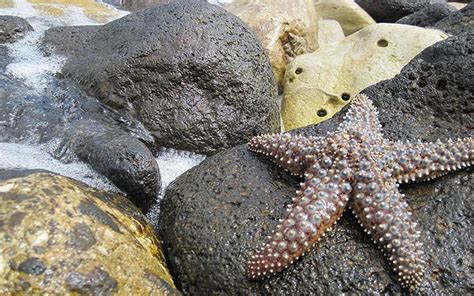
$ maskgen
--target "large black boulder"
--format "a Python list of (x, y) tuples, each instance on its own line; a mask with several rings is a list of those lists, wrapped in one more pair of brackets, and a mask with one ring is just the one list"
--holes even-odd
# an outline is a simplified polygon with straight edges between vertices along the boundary
[(451, 5), (445, 4), (440, 3), (438, 4), (433, 4), (413, 13), (402, 18), (396, 21), (396, 23), (409, 25), (423, 27), (433, 26), (437, 22), (446, 17), (458, 10)]
[(29, 31), (33, 30), (32, 26), (24, 19), (16, 16), (4, 15), (0, 15), (0, 44), (13, 42), (23, 37)]
[(446, 0), (375, 0), (356, 0), (355, 2), (358, 4), (378, 22), (387, 22), (391, 23), (396, 21), (403, 17), (413, 13), (430, 5), (440, 3), (446, 3)]
[(467, 6), (462, 9), (458, 11), (453, 13), (434, 24), (434, 27), (441, 30), (453, 35), (459, 34), (465, 32), (474, 32), (474, 3), (470, 2)]
[[(275, 132), (279, 130), (279, 113), (276, 96), (276, 86), (268, 59), (264, 54), (260, 44), (255, 35), (241, 20), (217, 6), (198, 1), (178, 1), (129, 15), (100, 27), (97, 31), (89, 28), (64, 29), (62, 35), (57, 28), (55, 34), (58, 39), (72, 31), (76, 32), (74, 38), (68, 37), (64, 40), (74, 39), (72, 44), (62, 45), (49, 34), (45, 41), (56, 46), (60, 53), (77, 44), (65, 65), (63, 71), (66, 76), (78, 81), (88, 93), (123, 114), (131, 114), (145, 125), (156, 139), (158, 145), (208, 154), (245, 142), (252, 136), (260, 133)], [(85, 39), (78, 42), (82, 35)]]
[[(255, 295), (284, 295), (395, 294), (404, 293), (383, 254), (358, 224), (352, 213), (345, 213), (339, 223), (318, 242), (315, 249), (281, 273), (260, 281), (249, 281), (244, 274), (245, 264), (250, 252), (260, 245), (276, 226), (300, 181), (291, 177), (262, 156), (253, 154), (242, 145), (210, 157), (198, 166), (185, 173), (169, 186), (161, 205), (159, 228), (167, 255), (169, 266), (178, 287), (186, 294), (199, 295), (222, 294)], [(441, 138), (470, 136), (474, 127), (472, 71), (465, 72), (473, 66), (472, 33), (448, 39), (426, 49), (405, 67), (399, 76), (364, 90), (377, 105), (385, 136), (391, 140), (416, 140), (432, 141)], [(414, 217), (419, 226), (428, 264), (426, 273), (416, 294), (464, 295), (470, 292), (470, 265), (466, 255), (472, 252), (472, 239), (468, 234), (472, 226), (470, 218), (474, 201), (474, 175), (472, 167), (428, 182), (401, 186)], [(347, 107), (331, 119), (320, 124), (292, 131), (304, 135), (323, 135), (335, 129), (347, 111)]]

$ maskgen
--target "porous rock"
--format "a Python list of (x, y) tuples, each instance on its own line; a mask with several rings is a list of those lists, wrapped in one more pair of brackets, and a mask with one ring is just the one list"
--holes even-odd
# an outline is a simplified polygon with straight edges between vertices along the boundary
[(413, 13), (428, 6), (433, 4), (446, 3), (446, 0), (379, 0), (375, 1), (371, 0), (354, 0), (358, 4), (378, 22), (395, 22), (399, 19), (405, 16)]
[(141, 121), (157, 140), (157, 145), (208, 154), (246, 141), (255, 134), (278, 131), (280, 127), (275, 82), (269, 62), (253, 32), (241, 20), (219, 7), (207, 3), (179, 1), (131, 14), (102, 26), (93, 36), (78, 44), (79, 50), (67, 60), (63, 70), (65, 75), (78, 81), (87, 92), (121, 113), (133, 116)]
[(446, 17), (457, 10), (457, 9), (447, 4), (443, 4), (434, 4), (426, 7), (412, 14), (406, 16), (398, 20), (396, 23), (417, 26), (422, 27), (426, 27), (433, 26), (437, 22)]
[[(348, 294), (395, 294), (404, 293), (383, 254), (359, 225), (352, 213), (346, 212), (338, 224), (319, 241), (314, 249), (281, 273), (258, 281), (250, 281), (245, 276), (245, 264), (251, 251), (261, 244), (283, 217), (300, 180), (292, 178), (263, 156), (253, 154), (242, 145), (210, 157), (177, 179), (168, 189), (162, 204), (159, 224), (170, 269), (179, 288), (192, 295), (221, 293), (269, 295)], [(465, 36), (446, 40), (427, 49), (405, 67), (400, 75), (390, 80), (376, 84), (365, 91), (377, 105), (384, 134), (391, 140), (412, 140), (432, 141), (439, 138), (472, 136), (474, 125), (472, 113), (472, 75), (465, 75), (462, 64), (466, 59), (470, 67), (472, 62), (472, 42)], [(471, 167), (428, 182), (400, 186), (419, 227), (428, 265), (422, 283), (414, 295), (439, 294), (448, 295), (469, 293), (470, 266), (465, 255), (470, 252), (472, 240), (467, 234), (471, 226), (469, 217), (474, 200), (474, 171)], [(323, 135), (334, 130), (342, 121), (347, 107), (331, 119), (319, 124), (292, 131), (307, 136)], [(436, 90), (438, 78), (447, 78), (447, 89)], [(422, 87), (416, 86), (418, 81), (428, 82)], [(417, 69), (413, 80), (411, 74), (413, 68)]]
[(318, 19), (312, 0), (293, 0), (290, 6), (286, 0), (235, 0), (223, 5), (226, 9), (240, 18), (254, 30), (270, 60), (275, 77), (281, 90), (283, 78), (285, 73), (286, 66), (291, 59), (298, 55), (312, 52), (318, 48)]
[(474, 3), (471, 2), (462, 9), (458, 11), (453, 13), (434, 24), (434, 27), (443, 31), (449, 34), (454, 35), (459, 34), (465, 32), (470, 32), (474, 31)]
[(22, 38), (29, 31), (33, 30), (32, 26), (24, 19), (16, 16), (0, 15), (0, 44), (5, 43), (10, 43)]
[(318, 16), (322, 19), (330, 19), (338, 21), (340, 23), (345, 35), (349, 35), (367, 26), (375, 23), (372, 17), (366, 12), (356, 3), (352, 0), (315, 0), (315, 5)]
[(425, 48), (448, 37), (440, 31), (396, 24), (373, 24), (345, 38), (342, 42), (327, 46), (311, 54), (298, 56), (288, 67), (285, 75), (284, 94), (281, 113), (285, 130), (289, 130), (311, 124), (318, 123), (331, 117), (363, 89), (380, 81), (391, 78), (397, 74), (412, 58)]
[(123, 294), (147, 294), (154, 293), (170, 295), (179, 294), (167, 269), (159, 242), (152, 227), (141, 212), (123, 196), (115, 195), (92, 189), (81, 183), (64, 177), (47, 173), (37, 173), (0, 181), (0, 239), (1, 243), (0, 262), (0, 293), (4, 295), (19, 294), (65, 294), (76, 293), (100, 295)]

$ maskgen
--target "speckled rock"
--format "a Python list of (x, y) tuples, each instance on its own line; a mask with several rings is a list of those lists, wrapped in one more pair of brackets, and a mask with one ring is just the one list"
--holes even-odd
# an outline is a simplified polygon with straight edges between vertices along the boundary
[(467, 6), (462, 9), (458, 11), (453, 13), (445, 18), (437, 22), (434, 26), (436, 28), (446, 32), (449, 34), (454, 35), (459, 34), (465, 32), (470, 32), (474, 31), (474, 3), (470, 2)]
[(120, 189), (127, 193), (133, 203), (146, 213), (155, 201), (161, 189), (161, 181), (159, 168), (155, 158), (151, 152), (141, 141), (122, 130), (102, 123), (88, 120), (80, 120), (73, 123), (68, 130), (63, 144), (73, 151), (80, 159), (88, 163), (97, 171), (104, 175), (115, 184)]
[(318, 41), (320, 48), (324, 48), (325, 46), (338, 43), (344, 40), (345, 36), (343, 31), (340, 25), (337, 21), (328, 19), (329, 20), (322, 20), (318, 21)]
[(354, 0), (378, 22), (394, 22), (401, 18), (405, 16), (413, 13), (428, 6), (433, 4), (446, 3), (446, 0), (379, 0), (375, 1), (371, 0)]
[(301, 54), (313, 52), (318, 46), (318, 30), (317, 26), (318, 22), (318, 18), (312, 0), (294, 0), (289, 6), (287, 0), (236, 0), (224, 5), (227, 10), (236, 15), (249, 25), (256, 33), (262, 44), (266, 53), (270, 60), (275, 77), (281, 90), (284, 75), (287, 64), (294, 57)]
[[(128, 115), (140, 120), (156, 139), (156, 145), (208, 154), (246, 141), (255, 134), (279, 131), (280, 125), (275, 83), (270, 64), (253, 32), (239, 19), (223, 9), (207, 3), (179, 1), (128, 15), (103, 26), (95, 33), (82, 35), (92, 37), (76, 43), (79, 49), (70, 56), (63, 69), (65, 75), (79, 82), (87, 92), (124, 115)], [(63, 51), (63, 45), (58, 45), (58, 50)], [(71, 30), (64, 30), (65, 35)]]
[(327, 46), (311, 54), (298, 56), (288, 67), (285, 77), (284, 94), (281, 113), (285, 130), (289, 130), (311, 124), (318, 123), (331, 117), (363, 89), (380, 81), (391, 78), (397, 74), (412, 58), (425, 48), (447, 37), (442, 31), (397, 24), (373, 24), (345, 38), (342, 42)]
[(434, 4), (426, 7), (412, 14), (406, 16), (398, 20), (396, 23), (417, 26), (422, 27), (426, 27), (433, 26), (437, 22), (446, 17), (457, 10), (457, 9), (447, 4), (443, 4)]
[(0, 15), (0, 44), (13, 42), (23, 37), (29, 31), (33, 30), (32, 26), (24, 19), (19, 17), (6, 15)]
[(172, 295), (178, 294), (166, 266), (160, 245), (151, 226), (141, 212), (122, 196), (109, 194), (89, 188), (83, 184), (64, 177), (50, 174), (41, 173), (0, 181), (0, 294), (6, 295), (17, 294), (63, 294), (76, 292), (82, 294), (109, 295), (114, 293), (127, 294), (145, 294), (154, 293)]
[(372, 17), (366, 12), (356, 3), (352, 0), (315, 0), (315, 5), (318, 16), (322, 19), (330, 19), (335, 20), (339, 22), (346, 36), (351, 34), (367, 26), (375, 23)]
[[(332, 231), (319, 241), (315, 249), (284, 271), (272, 277), (258, 281), (250, 281), (245, 278), (245, 264), (250, 252), (260, 245), (283, 217), (300, 180), (292, 178), (264, 157), (250, 153), (243, 145), (210, 157), (177, 179), (168, 189), (162, 204), (159, 224), (170, 268), (178, 287), (190, 295), (225, 294), (279, 295), (405, 294), (382, 253), (358, 224), (352, 213), (346, 212)], [(379, 117), (385, 134), (390, 140), (421, 140), (432, 141), (438, 138), (471, 136), (474, 125), (472, 89), (471, 76), (460, 77), (463, 71), (457, 61), (472, 59), (467, 40), (459, 38), (445, 41), (427, 49), (408, 65), (400, 75), (389, 81), (380, 83), (364, 91), (371, 96), (380, 113)], [(470, 292), (470, 265), (466, 255), (472, 250), (472, 239), (468, 234), (471, 228), (470, 215), (474, 200), (474, 169), (470, 168), (427, 182), (401, 186), (414, 217), (421, 231), (426, 255), (428, 269), (415, 295), (464, 295)], [(431, 87), (417, 88), (411, 91), (396, 85), (413, 86), (417, 81), (407, 79), (406, 69), (415, 63), (421, 66), (422, 75), (435, 76), (428, 84), (436, 86), (436, 76), (449, 76), (449, 89), (439, 93), (430, 92)], [(320, 124), (293, 131), (304, 135), (323, 135), (334, 130), (341, 121), (347, 107), (333, 118)], [(403, 80), (392, 87), (390, 83), (402, 76)], [(438, 66), (454, 63), (452, 70)], [(461, 94), (458, 89), (466, 89)]]

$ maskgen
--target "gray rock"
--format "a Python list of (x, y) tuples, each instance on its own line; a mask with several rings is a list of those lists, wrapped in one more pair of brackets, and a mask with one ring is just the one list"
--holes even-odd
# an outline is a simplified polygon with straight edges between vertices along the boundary
[(41, 46), (45, 53), (49, 55), (53, 52), (69, 57), (74, 56), (80, 52), (85, 50), (89, 45), (89, 40), (97, 33), (101, 26), (89, 25), (83, 26), (61, 26), (48, 29), (44, 34)]
[(401, 18), (408, 15), (420, 10), (433, 4), (446, 3), (446, 0), (376, 0), (378, 1), (370, 0), (356, 0), (355, 2), (358, 4), (378, 22), (395, 22)]
[(53, 154), (57, 158), (67, 162), (78, 157), (104, 175), (127, 194), (133, 202), (145, 212), (159, 193), (161, 183), (158, 167), (154, 156), (144, 143), (147, 135), (140, 135), (140, 130), (133, 121), (124, 121), (120, 114), (115, 114), (105, 108), (96, 100), (83, 94), (70, 80), (54, 81), (49, 85), (46, 93), (41, 95), (34, 93), (20, 81), (0, 74), (0, 142), (9, 142), (46, 143), (50, 141), (59, 139), (61, 144)]
[(120, 189), (127, 193), (129, 197), (143, 212), (147, 212), (158, 195), (161, 188), (161, 180), (158, 165), (154, 156), (146, 146), (136, 138), (116, 127), (99, 122), (87, 120), (73, 122), (67, 130), (63, 145), (67, 145), (78, 157), (91, 165), (94, 169), (107, 177)]
[[(208, 154), (245, 142), (255, 134), (279, 131), (280, 122), (276, 96), (276, 86), (270, 64), (253, 32), (239, 19), (221, 8), (207, 3), (178, 1), (126, 16), (103, 26), (90, 39), (86, 38), (87, 46), (79, 42), (77, 51), (73, 51), (63, 69), (65, 75), (79, 81), (85, 90), (122, 114), (131, 114), (147, 127), (156, 139), (158, 145)], [(59, 45), (58, 51), (67, 51), (67, 47)], [(86, 30), (85, 36), (90, 36), (90, 29)], [(74, 29), (66, 29), (65, 34)]]
[[(245, 263), (251, 251), (262, 242), (278, 223), (298, 186), (299, 179), (294, 179), (260, 155), (252, 154), (242, 145), (207, 158), (203, 163), (184, 174), (170, 185), (162, 202), (159, 227), (167, 254), (169, 266), (178, 287), (186, 294), (200, 295), (217, 294), (287, 295), (392, 294), (407, 293), (399, 286), (396, 276), (382, 253), (358, 224), (352, 213), (346, 212), (338, 224), (317, 243), (315, 249), (280, 274), (260, 281), (249, 281), (244, 274)], [(379, 117), (386, 137), (392, 140), (418, 139), (431, 141), (449, 136), (470, 136), (474, 127), (472, 112), (472, 73), (466, 73), (465, 69), (472, 69), (473, 56), (471, 35), (465, 34), (439, 43), (425, 50), (403, 69), (401, 74), (390, 80), (375, 85), (364, 91), (372, 98), (380, 113)], [(427, 257), (428, 267), (421, 285), (415, 294), (424, 295), (462, 295), (470, 292), (470, 265), (465, 255), (472, 251), (472, 238), (468, 235), (471, 227), (470, 217), (474, 200), (474, 169), (470, 168), (427, 182), (400, 186), (404, 194), (422, 233), (421, 237)], [(333, 118), (318, 125), (291, 131), (303, 135), (323, 135), (335, 129), (347, 111), (347, 107)], [(446, 79), (446, 88), (438, 86), (439, 79)], [(423, 78), (426, 83), (423, 87), (416, 85)]]
[(4, 73), (5, 70), (7, 65), (10, 63), (11, 63), (12, 59), (8, 54), (8, 49), (6, 46), (2, 45), (0, 45), (0, 73)]
[(459, 34), (465, 32), (470, 32), (474, 31), (474, 3), (470, 2), (467, 6), (460, 10), (450, 15), (434, 24), (434, 27), (441, 30), (453, 35)]
[(19, 17), (6, 15), (0, 15), (0, 44), (13, 42), (23, 37), (24, 37), (25, 33), (33, 30), (30, 24), (24, 19)]
[(417, 26), (422, 27), (426, 27), (433, 26), (437, 22), (446, 17), (457, 10), (457, 9), (450, 5), (446, 4), (438, 4), (433, 4), (400, 19), (395, 23)]

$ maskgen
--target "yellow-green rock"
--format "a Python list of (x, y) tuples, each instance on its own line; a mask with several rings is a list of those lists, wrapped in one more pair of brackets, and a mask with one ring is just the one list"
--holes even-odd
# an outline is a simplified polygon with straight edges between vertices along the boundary
[(375, 23), (372, 17), (359, 6), (355, 1), (351, 0), (315, 0), (315, 5), (318, 16), (322, 19), (330, 19), (335, 20), (339, 22), (346, 36), (351, 34), (367, 26)]
[(328, 45), (332, 44), (336, 44), (342, 41), (345, 37), (344, 33), (340, 25), (337, 21), (328, 19), (329, 20), (320, 20), (318, 23), (318, 39), (319, 47), (322, 48)]
[(267, 55), (271, 62), (273, 71), (280, 89), (288, 62), (294, 57), (298, 55), (311, 52), (318, 48), (317, 39), (317, 17), (315, 9), (311, 0), (292, 0), (290, 5), (287, 0), (234, 0), (233, 2), (223, 5), (225, 9), (236, 15), (252, 28), (261, 42)]
[(13, 0), (0, 0), (0, 9), (5, 8), (13, 8), (14, 6)]
[(60, 16), (67, 15), (68, 10), (73, 9), (74, 10), (81, 9), (86, 16), (90, 19), (94, 21), (99, 23), (103, 23), (115, 19), (120, 15), (115, 10), (105, 5), (93, 0), (27, 0), (33, 7), (39, 11), (44, 14), (48, 14), (54, 16)]
[(425, 48), (447, 37), (443, 32), (436, 30), (396, 24), (373, 24), (347, 37), (340, 43), (326, 46), (313, 53), (296, 57), (288, 66), (285, 76), (284, 85), (284, 95), (282, 105), (282, 117), (285, 129), (288, 130), (320, 122), (329, 118), (337, 112), (357, 94), (367, 87), (380, 81), (392, 78), (413, 58)]
[(0, 181), (0, 295), (62, 295), (69, 294), (108, 295), (115, 293), (122, 295), (172, 295), (178, 293), (168, 272), (160, 245), (151, 226), (141, 212), (123, 196), (109, 194), (90, 188), (79, 182), (60, 176), (44, 173), (36, 173), (27, 176)]

